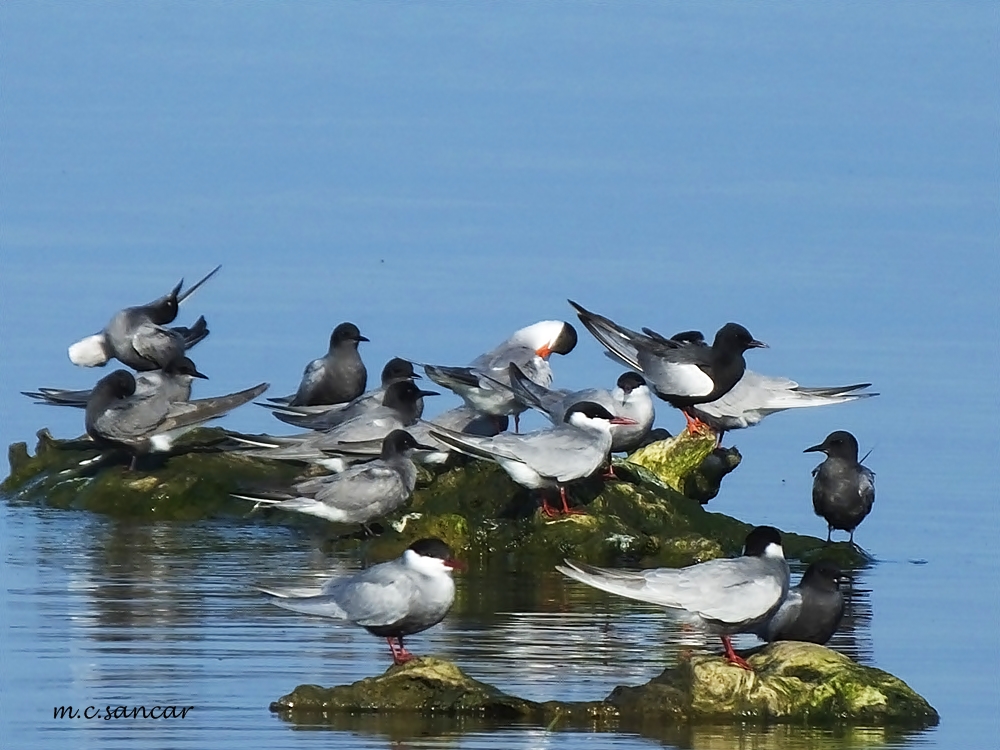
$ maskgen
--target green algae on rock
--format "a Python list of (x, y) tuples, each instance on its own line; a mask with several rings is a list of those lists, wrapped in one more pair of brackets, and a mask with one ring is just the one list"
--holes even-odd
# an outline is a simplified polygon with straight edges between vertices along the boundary
[(319, 715), (332, 724), (342, 714), (407, 712), (424, 715), (472, 716), (528, 722), (544, 726), (586, 727), (596, 731), (640, 731), (648, 734), (652, 728), (689, 723), (789, 723), (793, 724), (921, 727), (937, 725), (938, 713), (920, 696), (899, 679), (880, 670), (858, 664), (826, 647), (805, 643), (783, 642), (769, 645), (750, 658), (755, 672), (743, 671), (718, 656), (695, 655), (642, 686), (616, 688), (605, 700), (591, 702), (531, 701), (505, 694), (496, 688), (468, 677), (455, 664), (430, 657), (391, 667), (382, 675), (331, 689), (305, 684), (271, 704), (270, 709), (291, 721), (311, 723)]
[(763, 648), (748, 658), (752, 672), (736, 668), (720, 656), (694, 655), (642, 686), (616, 688), (606, 700), (621, 711), (622, 715), (639, 719), (668, 716), (684, 721), (714, 721), (751, 720), (819, 724), (844, 722), (866, 725), (889, 724), (923, 726), (937, 725), (938, 713), (920, 696), (899, 679), (881, 670), (861, 665), (833, 650), (816, 644), (800, 642), (777, 642)]
[[(217, 449), (228, 436), (222, 429), (201, 428), (184, 435), (179, 455), (147, 457), (139, 470), (129, 471), (121, 464), (80, 468), (79, 461), (99, 455), (97, 449), (86, 440), (58, 441), (42, 430), (34, 457), (21, 442), (10, 447), (11, 473), (0, 489), (12, 501), (93, 510), (119, 517), (183, 520), (224, 517), (243, 522), (279, 523), (320, 530), (339, 550), (363, 552), (370, 559), (389, 559), (420, 537), (439, 537), (464, 557), (507, 565), (551, 566), (568, 557), (600, 565), (681, 566), (739, 552), (751, 524), (704, 509), (703, 498), (722, 477), (716, 465), (710, 473), (715, 479), (699, 479), (695, 500), (680, 492), (709, 461), (719, 463), (712, 436), (685, 434), (644, 447), (625, 460), (616, 459), (613, 464), (617, 479), (607, 480), (598, 475), (569, 486), (570, 503), (587, 511), (551, 520), (538, 511), (538, 496), (515, 484), (498, 465), (459, 457), (437, 473), (422, 469), (416, 492), (408, 504), (377, 523), (383, 531), (372, 540), (312, 517), (271, 509), (254, 512), (250, 503), (230, 497), (230, 493), (254, 487), (286, 487), (304, 469), (300, 466)], [(866, 561), (852, 548), (827, 547), (820, 538), (784, 535), (785, 554), (804, 559), (837, 549), (836, 562), (848, 570)]]

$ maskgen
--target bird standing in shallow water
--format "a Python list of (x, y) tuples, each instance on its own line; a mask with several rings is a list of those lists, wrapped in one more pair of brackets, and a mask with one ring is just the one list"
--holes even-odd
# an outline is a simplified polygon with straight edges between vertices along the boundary
[(823, 517), (828, 523), (828, 543), (833, 529), (848, 531), (853, 545), (853, 532), (872, 510), (875, 497), (875, 474), (858, 461), (859, 446), (855, 437), (850, 432), (839, 430), (830, 433), (822, 443), (808, 448), (803, 452), (824, 452), (828, 458), (813, 470), (814, 481), (812, 491), (813, 506), (816, 515)]
[(399, 558), (372, 566), (349, 577), (331, 580), (324, 585), (320, 594), (313, 596), (299, 596), (296, 590), (259, 589), (273, 604), (293, 611), (349, 621), (388, 641), (395, 664), (402, 664), (415, 658), (404, 648), (403, 637), (424, 631), (443, 620), (453, 603), (455, 592), (452, 570), (464, 567), (453, 555), (448, 545), (436, 538), (428, 538), (412, 543)]

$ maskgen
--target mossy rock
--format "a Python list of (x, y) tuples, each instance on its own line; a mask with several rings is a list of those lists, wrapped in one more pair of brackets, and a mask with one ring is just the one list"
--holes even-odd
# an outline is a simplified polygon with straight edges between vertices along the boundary
[(755, 670), (750, 673), (716, 656), (695, 655), (642, 686), (616, 688), (603, 702), (530, 701), (509, 695), (492, 686), (467, 677), (455, 664), (429, 657), (390, 667), (383, 675), (332, 688), (304, 684), (271, 704), (270, 710), (293, 722), (313, 723), (319, 715), (335, 726), (341, 716), (368, 713), (399, 713), (423, 715), (470, 716), (538, 724), (547, 727), (585, 728), (598, 731), (628, 731), (654, 735), (663, 728), (695, 723), (780, 723), (816, 726), (832, 725), (922, 727), (937, 725), (938, 713), (921, 697), (900, 680), (884, 671), (860, 665), (835, 651), (813, 644), (785, 642), (769, 645), (749, 659)]
[[(552, 565), (567, 557), (602, 565), (681, 566), (740, 552), (750, 524), (704, 509), (704, 495), (716, 492), (724, 474), (739, 462), (733, 458), (721, 459), (712, 436), (684, 434), (646, 446), (624, 460), (613, 461), (616, 479), (606, 480), (599, 474), (569, 487), (570, 503), (587, 513), (550, 519), (539, 511), (539, 498), (513, 482), (496, 464), (457, 457), (451, 466), (434, 473), (423, 469), (415, 495), (407, 505), (374, 524), (382, 531), (375, 538), (304, 515), (272, 509), (253, 512), (251, 503), (230, 497), (237, 490), (286, 487), (299, 475), (320, 470), (219, 449), (228, 438), (225, 430), (205, 428), (186, 434), (176, 455), (145, 457), (136, 470), (129, 470), (126, 455), (108, 464), (78, 465), (99, 453), (88, 440), (56, 441), (43, 429), (33, 457), (22, 442), (9, 447), (11, 472), (0, 489), (12, 502), (91, 510), (119, 517), (182, 520), (225, 517), (238, 522), (279, 523), (314, 530), (339, 551), (354, 551), (372, 560), (392, 557), (420, 537), (436, 536), (479, 565)], [(834, 551), (836, 561), (848, 569), (865, 563), (865, 557), (852, 546), (826, 545), (820, 539), (789, 534), (784, 536), (786, 555), (804, 559)], [(698, 487), (693, 499), (681, 491), (693, 483)]]
[(620, 710), (623, 716), (644, 722), (650, 717), (670, 717), (679, 721), (727, 722), (735, 719), (812, 724), (852, 723), (864, 725), (936, 725), (939, 718), (935, 710), (901, 680), (881, 670), (861, 665), (833, 650), (816, 644), (799, 642), (778, 642), (764, 647), (748, 659), (754, 671), (748, 671), (731, 665), (721, 656), (694, 655), (642, 686), (616, 688), (606, 700)]

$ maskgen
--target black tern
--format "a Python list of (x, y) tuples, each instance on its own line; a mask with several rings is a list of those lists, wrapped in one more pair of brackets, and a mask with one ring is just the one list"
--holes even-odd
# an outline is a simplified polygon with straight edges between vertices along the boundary
[[(446, 463), (453, 451), (450, 446), (436, 439), (430, 434), (431, 430), (440, 427), (465, 434), (483, 437), (492, 437), (508, 429), (509, 421), (507, 416), (497, 417), (483, 414), (463, 404), (450, 410), (443, 412), (430, 420), (419, 419), (405, 429), (421, 444), (433, 446), (430, 450), (424, 449), (416, 449), (412, 455), (415, 462), (427, 465), (441, 465)], [(337, 452), (346, 457), (372, 458), (381, 454), (381, 441), (375, 440), (352, 442), (340, 442), (337, 446)]]
[(423, 391), (411, 380), (404, 380), (390, 385), (386, 390), (382, 406), (369, 410), (361, 415), (322, 432), (313, 431), (291, 436), (269, 437), (232, 436), (236, 441), (255, 449), (246, 451), (247, 455), (280, 460), (312, 462), (335, 471), (342, 471), (347, 462), (341, 457), (328, 455), (338, 451), (340, 444), (374, 440), (382, 441), (392, 430), (409, 428), (416, 420), (417, 404), (421, 398), (440, 394), (432, 391)]
[(556, 568), (568, 577), (600, 590), (679, 611), (687, 619), (707, 631), (721, 636), (727, 661), (749, 670), (751, 666), (733, 650), (730, 638), (732, 634), (753, 632), (775, 612), (785, 598), (789, 587), (789, 569), (782, 550), (780, 532), (773, 527), (761, 526), (753, 529), (746, 538), (742, 557), (732, 559), (717, 559), (679, 569), (663, 568), (636, 571), (604, 569), (568, 560)]
[[(193, 378), (207, 379), (206, 375), (200, 373), (194, 363), (188, 357), (184, 357), (162, 370), (154, 370), (138, 373), (135, 377), (136, 382), (135, 397), (146, 397), (159, 392), (169, 401), (190, 401)], [(35, 399), (41, 404), (85, 408), (92, 394), (92, 389), (74, 390), (50, 388), (41, 388), (36, 392), (22, 392), (22, 394)]]
[(641, 333), (624, 327), (569, 300), (584, 325), (612, 355), (614, 359), (644, 375), (657, 396), (679, 409), (685, 414), (689, 430), (701, 429), (701, 424), (691, 415), (690, 406), (714, 401), (730, 391), (742, 377), (745, 370), (744, 351), (753, 348), (763, 348), (768, 345), (755, 339), (744, 326), (730, 322), (719, 329), (711, 347)]
[(449, 367), (423, 364), (426, 374), (434, 382), (453, 391), (463, 399), (467, 405), (483, 413), (499, 416), (512, 414), (515, 418), (515, 430), (519, 425), (518, 415), (528, 407), (520, 403), (509, 388), (508, 366), (513, 362), (533, 381), (548, 388), (554, 377), (548, 359), (552, 353), (567, 354), (573, 350), (578, 340), (574, 327), (565, 321), (548, 320), (521, 329), (492, 350), (477, 357), (466, 367)]
[(829, 561), (821, 560), (810, 564), (797, 586), (790, 588), (786, 597), (776, 612), (756, 632), (761, 639), (770, 642), (782, 640), (806, 641), (825, 645), (837, 629), (844, 614), (844, 599), (839, 587), (843, 574), (837, 565)]
[(421, 449), (434, 451), (433, 447), (418, 443), (406, 430), (394, 430), (383, 440), (380, 457), (367, 463), (350, 467), (341, 473), (310, 478), (294, 485), (289, 493), (233, 493), (233, 496), (255, 502), (255, 507), (268, 506), (315, 516), (336, 523), (365, 525), (399, 508), (412, 496), (416, 484), (417, 469), (410, 457), (414, 450)]
[(268, 383), (262, 383), (252, 388), (224, 396), (180, 402), (170, 402), (161, 391), (144, 396), (136, 396), (136, 379), (129, 371), (117, 370), (98, 381), (87, 404), (85, 415), (86, 432), (98, 445), (123, 448), (133, 454), (133, 468), (139, 455), (151, 452), (169, 452), (176, 437), (205, 422), (222, 416), (233, 409), (256, 398), (267, 389)]
[(338, 325), (331, 334), (328, 351), (324, 357), (311, 361), (305, 369), (298, 389), (295, 395), (269, 399), (275, 403), (302, 406), (329, 405), (349, 402), (363, 393), (367, 385), (367, 371), (358, 352), (359, 343), (369, 341), (353, 323), (345, 322)]
[(823, 443), (807, 448), (803, 452), (824, 452), (828, 458), (813, 470), (814, 481), (812, 491), (813, 505), (816, 515), (823, 517), (828, 523), (828, 543), (833, 529), (848, 531), (853, 545), (853, 532), (872, 510), (875, 497), (875, 474), (858, 461), (859, 446), (855, 437), (847, 431), (838, 430), (829, 434)]
[(454, 558), (451, 549), (439, 539), (431, 538), (413, 542), (398, 559), (374, 565), (351, 576), (329, 581), (324, 585), (320, 594), (312, 596), (297, 596), (298, 590), (260, 589), (272, 604), (297, 612), (348, 621), (364, 628), (375, 636), (385, 638), (391, 650), (394, 663), (402, 664), (415, 658), (405, 648), (402, 638), (428, 629), (443, 620), (453, 604), (455, 592), (452, 570), (465, 567)]
[(202, 316), (189, 328), (181, 327), (165, 328), (176, 319), (180, 304), (219, 270), (222, 266), (218, 266), (190, 288), (182, 293), (183, 279), (166, 295), (148, 304), (123, 309), (114, 315), (106, 327), (99, 333), (85, 338), (69, 347), (69, 358), (74, 364), (88, 367), (103, 366), (113, 357), (137, 371), (162, 369), (184, 356), (185, 351), (204, 339), (210, 333)]
[[(411, 361), (396, 357), (390, 360), (382, 370), (380, 387), (368, 391), (346, 403), (329, 405), (299, 406), (268, 404), (260, 404), (271, 409), (274, 416), (281, 421), (302, 428), (317, 430), (331, 429), (341, 423), (359, 416), (370, 410), (382, 405), (388, 387), (393, 383), (422, 378), (419, 374), (415, 373)], [(421, 397), (416, 403), (416, 418), (421, 417), (423, 410), (423, 401)]]
[(512, 390), (523, 403), (544, 413), (554, 425), (562, 422), (566, 413), (574, 404), (586, 401), (600, 404), (613, 414), (633, 420), (635, 424), (625, 425), (614, 424), (611, 429), (612, 441), (611, 452), (630, 452), (639, 448), (652, 428), (655, 417), (653, 401), (645, 380), (641, 375), (630, 371), (623, 374), (618, 378), (615, 388), (611, 390), (591, 388), (578, 391), (560, 390), (551, 390), (535, 383), (521, 372), (517, 365), (512, 363), (509, 370), (509, 379)]
[[(498, 463), (514, 481), (530, 489), (558, 488), (564, 513), (584, 512), (571, 509), (568, 505), (565, 488), (567, 483), (591, 476), (607, 461), (611, 447), (611, 426), (617, 424), (630, 425), (634, 420), (614, 415), (601, 405), (589, 402), (574, 404), (567, 412), (563, 422), (550, 428), (523, 434), (503, 433), (491, 438), (476, 437), (440, 428), (430, 428), (430, 435), (461, 452)], [(550, 516), (556, 515), (543, 497), (543, 511)]]
[[(844, 386), (822, 387), (804, 387), (787, 378), (763, 375), (746, 369), (743, 376), (730, 391), (714, 401), (690, 407), (690, 412), (700, 421), (717, 433), (720, 444), (725, 432), (754, 426), (768, 416), (785, 410), (843, 403), (879, 395), (871, 392), (858, 393), (863, 389), (870, 387), (872, 383), (863, 383)], [(700, 331), (687, 331), (673, 335), (670, 341), (708, 347)], [(653, 338), (663, 341), (668, 340), (653, 330), (643, 327), (643, 332)]]

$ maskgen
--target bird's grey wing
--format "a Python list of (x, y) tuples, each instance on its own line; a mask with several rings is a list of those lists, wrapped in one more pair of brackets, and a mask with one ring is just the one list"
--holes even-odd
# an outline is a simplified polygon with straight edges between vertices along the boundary
[(37, 400), (37, 403), (60, 406), (70, 406), (80, 408), (85, 408), (91, 394), (91, 390), (75, 390), (48, 388), (39, 388), (38, 392), (22, 392), (22, 394)]
[(183, 355), (184, 349), (183, 339), (169, 329), (154, 324), (146, 321), (135, 329), (129, 342), (134, 352), (145, 361), (159, 368), (169, 364), (176, 359)]
[(423, 364), (424, 369), (429, 379), (441, 386), (451, 390), (480, 387), (480, 380), (479, 375), (472, 367), (460, 367), (442, 366)]
[(316, 500), (343, 510), (363, 509), (392, 497), (406, 497), (410, 494), (399, 473), (383, 465), (365, 464), (351, 467), (323, 485), (315, 495)]
[(154, 395), (146, 398), (131, 397), (113, 405), (98, 415), (94, 421), (94, 427), (99, 434), (109, 439), (127, 443), (138, 438), (144, 438), (156, 433), (165, 431), (164, 425), (168, 418), (170, 405), (164, 398)]
[(763, 574), (769, 571), (756, 560), (739, 558), (712, 561), (681, 569), (664, 568), (641, 571), (618, 571), (599, 568), (569, 561), (558, 569), (566, 575), (588, 585), (617, 595), (667, 607), (681, 609), (697, 614), (705, 619), (723, 622), (738, 622), (763, 617), (777, 604), (787, 587), (787, 577), (783, 583), (777, 576)]
[(677, 606), (700, 615), (703, 619), (724, 622), (737, 622), (762, 618), (775, 608), (787, 591), (788, 582), (787, 565), (782, 576), (774, 575), (773, 564), (752, 556), (732, 559), (720, 559), (678, 570), (662, 569), (646, 572), (647, 585), (666, 601), (675, 598)]
[(300, 384), (295, 395), (292, 400), (292, 403), (303, 399), (307, 399), (322, 383), (326, 373), (325, 365), (327, 361), (323, 358), (319, 358), (308, 363), (304, 369)]
[(869, 513), (873, 506), (875, 497), (875, 473), (866, 467), (861, 466), (859, 476), (859, 491), (865, 507)]
[(638, 359), (638, 352), (637, 341), (647, 341), (651, 342), (655, 340), (645, 335), (619, 325), (605, 317), (589, 311), (571, 300), (567, 301), (575, 309), (579, 318), (583, 324), (600, 343), (608, 349), (615, 359), (626, 367), (641, 372), (643, 371)]
[(374, 627), (390, 625), (403, 619), (409, 612), (415, 589), (409, 577), (400, 573), (399, 565), (391, 562), (370, 567), (336, 588), (335, 596), (340, 607), (346, 612), (351, 620), (364, 627)]
[(797, 620), (801, 611), (803, 602), (801, 594), (798, 588), (792, 588), (773, 615), (758, 629), (758, 635), (768, 642), (774, 641), (778, 634), (785, 630)]
[(340, 443), (352, 443), (371, 440), (381, 440), (395, 429), (401, 429), (406, 427), (395, 410), (385, 407), (378, 407), (378, 409), (342, 423), (322, 434), (315, 442), (316, 447), (322, 450), (337, 451)]
[(323, 594), (310, 596), (295, 596), (295, 590), (279, 590), (259, 589), (271, 603), (288, 610), (302, 613), (339, 619), (350, 619), (348, 614), (340, 605), (335, 597)]
[[(542, 476), (552, 477), (561, 482), (577, 479), (590, 474), (597, 469), (606, 456), (606, 451), (602, 452), (600, 444), (596, 438), (587, 432), (568, 426), (561, 425), (550, 429), (519, 435), (502, 433), (491, 439), (493, 451), (498, 455), (525, 463)], [(608, 449), (611, 444), (608, 437)]]
[(221, 416), (261, 395), (269, 387), (269, 383), (261, 383), (254, 387), (220, 397), (214, 397), (183, 402), (172, 402), (169, 406), (168, 413), (157, 431), (165, 432), (210, 420)]

